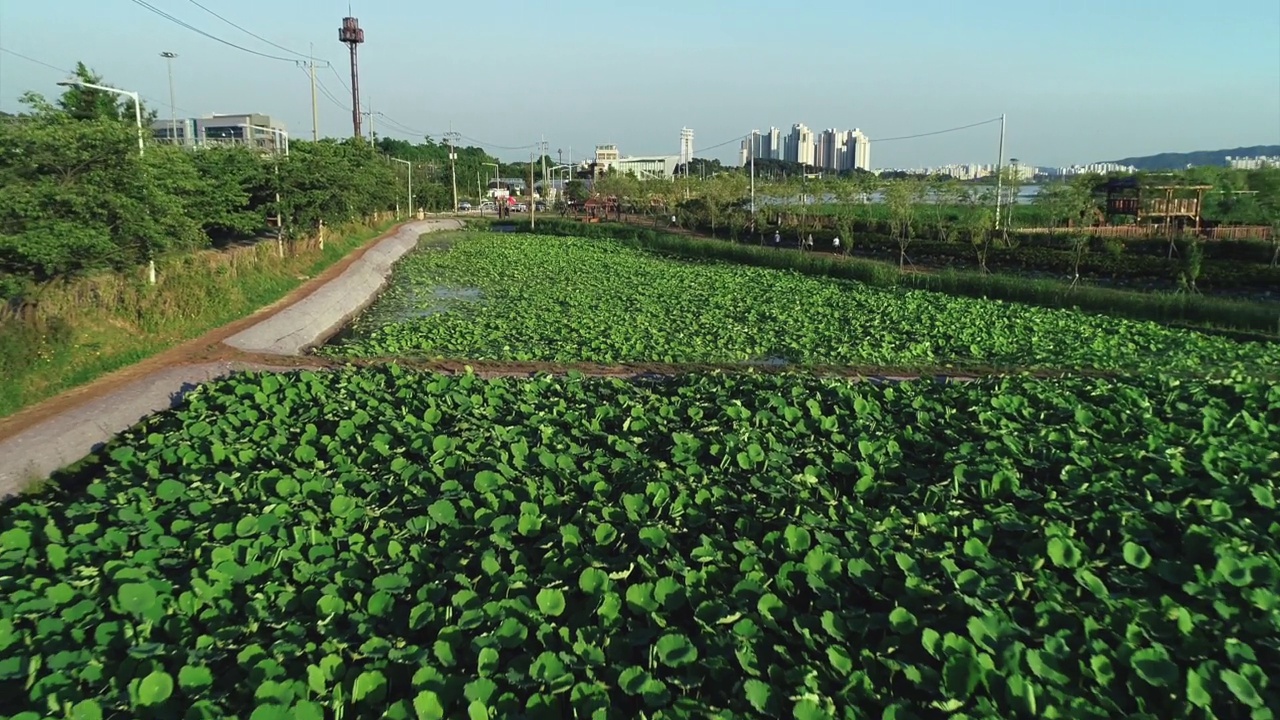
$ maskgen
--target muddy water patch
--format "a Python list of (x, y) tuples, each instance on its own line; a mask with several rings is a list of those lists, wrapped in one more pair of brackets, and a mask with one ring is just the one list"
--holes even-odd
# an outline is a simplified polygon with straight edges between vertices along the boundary
[(483, 290), (474, 287), (445, 285), (428, 287), (400, 286), (392, 284), (379, 299), (345, 326), (326, 343), (325, 347), (342, 346), (358, 340), (385, 326), (424, 318), (443, 313), (459, 310), (484, 301)]

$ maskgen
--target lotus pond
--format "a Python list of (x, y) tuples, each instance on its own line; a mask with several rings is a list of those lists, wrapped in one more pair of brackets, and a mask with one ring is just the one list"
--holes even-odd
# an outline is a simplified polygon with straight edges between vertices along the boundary
[[(629, 362), (748, 362), (779, 358), (795, 363), (895, 367), (971, 367), (1133, 370), (1154, 368), (1197, 373), (1237, 365), (1274, 370), (1280, 366), (1280, 346), (1236, 341), (1150, 323), (921, 291), (874, 288), (853, 282), (809, 277), (797, 273), (727, 264), (695, 263), (662, 258), (612, 241), (519, 234), (469, 233), (446, 251), (417, 252), (400, 261), (388, 291), (351, 329), (342, 342), (321, 351), (338, 357), (413, 356), (456, 359), (614, 363)], [(474, 292), (464, 299), (442, 300), (442, 293)]]
[(1270, 718), (1280, 700), (1280, 541), (1275, 500), (1280, 469), (1280, 388), (1250, 381), (1004, 379), (967, 384), (916, 382), (887, 386), (797, 377), (700, 375), (637, 383), (576, 377), (495, 380), (414, 373), (393, 367), (328, 373), (246, 374), (203, 386), (178, 409), (148, 420), (63, 484), (9, 503), (0, 514), (0, 692), (4, 712), (15, 718), (704, 718)]

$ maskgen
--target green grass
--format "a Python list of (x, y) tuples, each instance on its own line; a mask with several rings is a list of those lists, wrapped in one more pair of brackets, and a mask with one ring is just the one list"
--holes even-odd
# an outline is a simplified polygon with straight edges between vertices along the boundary
[(418, 252), (402, 260), (387, 291), (353, 327), (345, 343), (325, 348), (325, 354), (362, 358), (390, 356), (488, 360), (614, 363), (739, 363), (777, 359), (807, 366), (926, 367), (1120, 371), (1162, 369), (1196, 374), (1221, 371), (1238, 365), (1253, 370), (1280, 367), (1280, 346), (1233, 341), (1151, 323), (1020, 304), (968, 298), (905, 287), (882, 287), (790, 271), (719, 262), (692, 262), (667, 258), (619, 242), (527, 234), (474, 233), (462, 236), (447, 252)]
[[(537, 222), (538, 233), (612, 238), (652, 251), (688, 259), (718, 260), (779, 269), (789, 269), (811, 275), (854, 280), (878, 287), (904, 287), (978, 298), (990, 298), (1054, 308), (1064, 308), (1185, 327), (1241, 331), (1241, 337), (1280, 340), (1280, 303), (1255, 302), (1191, 294), (1153, 293), (1085, 285), (1072, 288), (1069, 283), (1048, 279), (1035, 279), (1003, 274), (961, 270), (901, 273), (895, 264), (861, 258), (776, 250), (755, 245), (687, 237), (615, 223), (590, 224), (549, 218)], [(527, 222), (515, 226), (527, 230)]]
[(0, 320), (0, 418), (23, 408), (137, 362), (270, 305), (390, 227), (390, 222), (375, 227), (353, 226), (330, 233), (323, 250), (308, 240), (289, 247), (281, 259), (273, 243), (221, 252), (210, 251), (164, 259), (158, 265), (159, 283), (151, 287), (139, 278), (107, 273), (75, 279), (43, 288), (36, 318)]

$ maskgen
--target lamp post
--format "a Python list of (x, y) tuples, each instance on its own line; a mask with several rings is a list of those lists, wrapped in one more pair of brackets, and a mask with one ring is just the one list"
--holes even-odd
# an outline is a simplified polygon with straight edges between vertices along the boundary
[[(254, 130), (269, 132), (276, 135), (273, 145), (273, 154), (278, 154), (281, 147), (281, 138), (283, 138), (284, 155), (289, 156), (289, 137), (287, 131), (279, 128), (249, 124), (240, 124), (239, 127), (246, 129), (246, 142), (252, 139)], [(279, 211), (280, 196), (277, 183), (275, 198), (277, 206), (276, 225), (278, 230), (277, 241), (277, 253), (279, 257), (284, 258), (283, 234), (284, 234), (282, 215)], [(278, 159), (274, 164), (274, 174), (278, 179)]]
[[(56, 84), (63, 87), (79, 87), (99, 90), (129, 97), (133, 100), (139, 152), (142, 157), (145, 153), (140, 105), (140, 98), (138, 93), (76, 80), (69, 80)], [(157, 281), (157, 272), (153, 256), (148, 261), (148, 283), (154, 285)]]
[(756, 213), (755, 194), (755, 163), (757, 130), (752, 130), (748, 143), (748, 151), (750, 155), (750, 213), (753, 221)]
[(56, 85), (66, 87), (79, 87), (99, 90), (129, 97), (133, 100), (138, 137), (138, 144), (140, 155), (145, 154), (139, 93), (106, 86), (88, 83), (77, 80), (67, 80)]
[(404, 160), (392, 157), (390, 159), (396, 162), (402, 163), (408, 166), (408, 192), (409, 202), (408, 207), (411, 218), (414, 214), (412, 188), (412, 165), (411, 161)]
[[(167, 64), (171, 112), (171, 121), (169, 138), (171, 143), (177, 144), (176, 129), (176, 110), (173, 71), (173, 59), (177, 57), (177, 54), (169, 51), (160, 52), (160, 56), (166, 59)], [(183, 145), (186, 145), (186, 138), (184, 133)]]
[[(273, 151), (278, 153), (282, 146), (285, 155), (289, 156), (289, 135), (286, 130), (279, 128), (267, 126), (261, 126), (250, 124), (241, 124), (238, 126), (247, 129), (272, 133), (276, 136)], [(251, 137), (245, 138), (250, 141)], [(252, 132), (248, 134), (252, 136)]]
[(500, 218), (503, 214), (498, 209), (498, 202), (497, 191), (500, 185), (500, 163), (496, 162), (492, 163), (482, 163), (487, 166), (495, 166), (495, 181), (494, 196), (495, 210)]

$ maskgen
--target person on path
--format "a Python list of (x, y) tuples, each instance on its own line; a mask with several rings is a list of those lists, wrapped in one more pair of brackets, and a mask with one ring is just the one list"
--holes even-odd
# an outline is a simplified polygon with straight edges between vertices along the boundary
[(840, 253), (841, 247), (841, 241), (838, 235), (833, 238), (833, 248), (836, 253)]
[(677, 220), (676, 215), (672, 214), (670, 221), (670, 226), (674, 228), (677, 224)]
[(774, 244), (775, 250), (780, 249), (781, 239), (780, 231), (775, 230), (774, 240)]
[(805, 244), (805, 250), (812, 250), (814, 246), (813, 235), (810, 233), (807, 237)]

